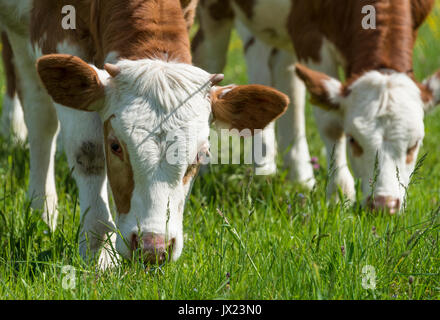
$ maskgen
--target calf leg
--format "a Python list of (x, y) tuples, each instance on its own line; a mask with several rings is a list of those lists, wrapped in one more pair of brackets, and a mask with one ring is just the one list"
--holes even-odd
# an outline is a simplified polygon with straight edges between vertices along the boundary
[(9, 32), (8, 34), (14, 54), (16, 67), (20, 76), (21, 95), (24, 114), (24, 118), (29, 134), (30, 162), (30, 171), (28, 195), (32, 202), (31, 204), (34, 209), (43, 209), (43, 218), (48, 224), (53, 231), (56, 227), (57, 211), (57, 198), (55, 186), (54, 169), (55, 138), (58, 128), (58, 122), (56, 113), (51, 99), (43, 88), (35, 68), (35, 60), (30, 48), (27, 37), (23, 37)]
[[(80, 220), (80, 237), (79, 242), (80, 254), (85, 260), (94, 259), (101, 248), (103, 241), (109, 240), (106, 238), (116, 229), (109, 209), (103, 140), (102, 124), (98, 114), (74, 110), (60, 105), (56, 104), (57, 112), (60, 120), (63, 140), (63, 146), (71, 169), (79, 190), (79, 198), (81, 211)], [(102, 267), (107, 267), (110, 259), (108, 250), (103, 250), (99, 259), (103, 263)]]
[(317, 107), (314, 107), (314, 114), (320, 135), (324, 142), (326, 149), (328, 170), (329, 178), (327, 192), (328, 197), (337, 196), (338, 189), (340, 188), (342, 192), (348, 199), (353, 200), (355, 199), (355, 192), (354, 181), (348, 167), (346, 155), (346, 137), (339, 119), (331, 113)]
[(27, 137), (27, 129), (24, 120), (24, 116), (21, 104), (18, 96), (16, 72), (13, 60), (13, 52), (7, 36), (6, 32), (2, 32), (1, 36), (3, 47), (2, 54), (5, 76), (6, 74), (6, 93), (3, 100), (2, 116), (1, 121), (1, 127), (0, 132), (5, 138), (11, 135), (14, 142), (17, 143), (24, 143)]
[[(317, 126), (321, 137), (325, 144), (327, 157), (327, 164), (329, 171), (329, 178), (327, 190), (328, 197), (335, 196), (339, 188), (346, 197), (351, 200), (355, 200), (355, 191), (354, 180), (347, 165), (346, 146), (346, 137), (343, 130), (343, 125), (340, 118), (329, 112), (315, 106), (314, 111)], [(339, 78), (338, 71), (338, 65), (333, 57), (331, 52), (327, 47), (323, 47), (322, 54), (322, 63), (317, 65), (313, 64), (308, 64), (309, 67), (318, 71), (323, 72), (332, 77)]]
[[(271, 71), (269, 67), (269, 62), (272, 52), (272, 48), (255, 38), (249, 30), (238, 20), (236, 22), (236, 27), (244, 45), (244, 51), (246, 60), (249, 83), (272, 86), (272, 79)], [(276, 162), (277, 148), (275, 136), (275, 125), (273, 121), (260, 133), (256, 134), (255, 143), (260, 142), (262, 143), (261, 149), (264, 151), (261, 159), (255, 159), (255, 173), (258, 175), (268, 175), (276, 173)]]
[(289, 95), (291, 99), (291, 103), (286, 112), (277, 122), (278, 143), (280, 149), (284, 156), (284, 165), (290, 168), (290, 177), (292, 181), (297, 181), (311, 190), (315, 184), (314, 175), (306, 137), (305, 110), (305, 103), (306, 91), (305, 86), (301, 80), (296, 76), (294, 65), (296, 59), (294, 55), (284, 50), (274, 51), (271, 58), (271, 64), (273, 79), (273, 86), (279, 90)]
[(198, 15), (200, 27), (192, 42), (192, 47), (194, 64), (211, 73), (222, 73), (226, 63), (227, 51), (234, 22), (233, 14), (228, 0), (205, 0), (200, 2)]

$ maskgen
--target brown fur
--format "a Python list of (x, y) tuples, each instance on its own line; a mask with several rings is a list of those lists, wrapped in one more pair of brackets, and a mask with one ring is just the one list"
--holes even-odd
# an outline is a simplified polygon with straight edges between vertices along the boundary
[(134, 183), (133, 172), (126, 146), (122, 141), (119, 141), (123, 150), (123, 158), (121, 159), (113, 154), (110, 147), (109, 138), (110, 133), (112, 133), (113, 129), (111, 125), (112, 116), (104, 122), (104, 137), (106, 154), (107, 174), (116, 206), (119, 214), (126, 214), (130, 212), (132, 194), (134, 189)]
[(185, 185), (189, 183), (197, 174), (200, 168), (200, 164), (193, 164), (189, 166), (184, 176), (183, 180), (183, 184)]
[[(106, 56), (111, 52), (119, 53), (119, 57), (134, 60), (146, 58), (157, 58), (178, 61), (184, 63), (191, 63), (190, 45), (187, 27), (189, 23), (185, 21), (180, 0), (129, 0), (125, 1), (113, 0), (60, 0), (55, 2), (48, 0), (34, 0), (34, 5), (31, 16), (31, 42), (40, 45), (44, 54), (57, 53), (57, 45), (65, 40), (80, 47), (84, 54), (84, 59), (102, 68)], [(77, 30), (65, 30), (60, 26), (63, 17), (60, 13), (63, 5), (73, 5), (77, 12)], [(188, 11), (195, 3), (189, 3)], [(50, 29), (50, 35), (44, 36)]]
[(44, 85), (54, 101), (65, 106), (86, 111), (94, 111), (89, 109), (93, 103), (104, 97), (105, 93), (104, 87), (101, 82), (95, 70), (78, 57), (61, 54), (45, 55), (37, 61), (37, 69), (40, 77)]
[[(414, 44), (416, 30), (424, 20), (431, 9), (433, 4), (433, 0), (361, 0), (357, 1), (347, 0), (293, 0), (292, 13), (289, 19), (289, 29), (296, 52), (300, 60), (311, 59), (315, 61), (320, 61), (320, 50), (324, 37), (332, 42), (342, 54), (347, 62), (346, 73), (348, 78), (358, 75), (370, 70), (375, 70), (383, 68), (393, 69), (399, 72), (412, 72), (412, 51)], [(365, 16), (362, 12), (362, 7), (366, 5), (375, 5), (377, 16), (376, 23), (378, 28), (374, 30), (363, 30), (361, 22)]]
[(224, 123), (230, 124), (232, 128), (240, 130), (250, 129), (253, 133), (255, 129), (264, 129), (269, 123), (282, 115), (286, 110), (289, 103), (289, 98), (284, 94), (274, 89), (265, 86), (257, 85), (242, 85), (234, 88), (230, 91), (222, 95), (223, 90), (229, 88), (226, 87), (216, 91), (211, 95), (212, 103), (212, 111), (215, 119)]
[(6, 93), (11, 99), (14, 97), (17, 90), (16, 83), (17, 85), (17, 81), (15, 69), (13, 61), (13, 52), (7, 36), (5, 32), (1, 32), (1, 38), (3, 46), (2, 53), (3, 62), (6, 79)]

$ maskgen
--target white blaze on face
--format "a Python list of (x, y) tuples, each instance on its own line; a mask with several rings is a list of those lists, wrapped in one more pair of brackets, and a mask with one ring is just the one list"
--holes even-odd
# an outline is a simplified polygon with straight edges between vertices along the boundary
[(371, 186), (374, 181), (375, 166), (377, 162), (377, 177), (374, 186), (374, 197), (383, 197), (398, 200), (400, 207), (403, 202), (405, 194), (405, 188), (408, 184), (410, 176), (414, 169), (418, 152), (424, 137), (424, 103), (422, 102), (420, 90), (413, 80), (405, 74), (396, 73), (384, 74), (374, 71), (365, 74), (350, 86), (350, 92), (348, 96), (341, 99), (340, 103), (344, 118), (344, 128), (349, 140), (349, 153), (353, 170), (357, 178), (361, 178), (364, 197), (366, 201), (373, 191)]
[[(163, 235), (174, 242), (173, 255), (174, 260), (180, 256), (183, 246), (182, 220), (185, 203), (192, 177), (184, 179), (188, 169), (196, 158), (200, 148), (207, 150), (210, 123), (211, 107), (209, 93), (211, 88), (209, 84), (210, 75), (202, 70), (189, 65), (150, 60), (124, 61), (117, 64), (121, 72), (113, 81), (106, 97), (106, 108), (104, 118), (111, 118), (111, 125), (117, 139), (123, 143), (129, 156), (133, 174), (134, 185), (128, 213), (118, 215), (118, 227), (124, 239), (129, 243), (132, 234), (146, 234), (151, 233)], [(116, 248), (125, 257), (130, 259), (132, 252), (122, 239), (118, 238)]]

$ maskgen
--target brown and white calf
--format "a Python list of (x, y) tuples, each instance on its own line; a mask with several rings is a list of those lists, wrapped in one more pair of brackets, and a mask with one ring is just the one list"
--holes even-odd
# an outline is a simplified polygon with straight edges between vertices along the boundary
[[(211, 72), (220, 72), (224, 66), (227, 47), (234, 20), (238, 21), (238, 30), (244, 41), (248, 63), (250, 81), (269, 84), (294, 97), (290, 108), (278, 122), (278, 142), (281, 152), (285, 153), (285, 161), (291, 168), (291, 178), (312, 187), (315, 182), (306, 140), (304, 112), (305, 93), (303, 81), (311, 94), (312, 101), (318, 108), (314, 108), (316, 122), (327, 150), (327, 161), (333, 168), (328, 193), (333, 195), (339, 186), (348, 197), (355, 198), (354, 181), (346, 162), (346, 140), (349, 145), (349, 155), (355, 176), (361, 179), (365, 203), (373, 208), (385, 209), (392, 213), (399, 211), (405, 196), (405, 188), (409, 182), (424, 135), (424, 114), (440, 101), (440, 72), (421, 84), (414, 79), (412, 53), (418, 29), (432, 9), (434, 0), (307, 0), (202, 0), (200, 4), (200, 29), (193, 42), (194, 60), (196, 64)], [(273, 127), (269, 127), (262, 135), (268, 152), (267, 160), (260, 165), (269, 172), (274, 172), (276, 151)], [(338, 79), (339, 68), (345, 71), (346, 81), (342, 84)], [(375, 14), (376, 28), (365, 28), (373, 25), (368, 14)], [(378, 157), (377, 176), (374, 182), (376, 153)]]
[[(54, 180), (54, 162), (55, 140), (59, 119), (63, 140), (63, 146), (78, 186), (81, 211), (80, 253), (84, 258), (95, 257), (106, 234), (115, 228), (109, 208), (107, 193), (107, 177), (117, 210), (116, 225), (118, 232), (115, 249), (125, 258), (131, 258), (140, 246), (147, 261), (163, 261), (167, 250), (172, 248), (172, 260), (179, 258), (183, 247), (182, 221), (185, 202), (202, 159), (209, 154), (209, 134), (211, 121), (218, 120), (233, 127), (262, 128), (284, 112), (289, 102), (287, 96), (271, 88), (257, 85), (218, 87), (222, 75), (213, 75), (192, 65), (188, 29), (192, 22), (195, 2), (184, 0), (114, 0), (96, 1), (62, 0), (54, 2), (50, 0), (0, 0), (0, 23), (10, 39), (20, 77), (24, 115), (29, 132), (31, 170), (29, 192), (34, 207), (46, 209), (44, 217), (51, 226), (55, 228), (57, 199)], [(73, 5), (76, 10), (76, 29), (62, 29), (62, 11), (64, 5)], [(104, 264), (109, 258), (105, 249), (101, 257)], [(175, 159), (176, 150), (181, 158)]]

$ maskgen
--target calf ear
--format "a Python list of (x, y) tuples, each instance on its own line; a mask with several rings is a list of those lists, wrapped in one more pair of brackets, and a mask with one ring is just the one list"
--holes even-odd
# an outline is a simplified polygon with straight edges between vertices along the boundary
[(97, 72), (88, 64), (79, 58), (74, 56), (61, 54), (54, 54), (41, 57), (37, 62), (37, 69), (40, 77), (49, 94), (55, 102), (68, 107), (80, 110), (89, 111), (99, 111), (102, 105), (102, 101), (105, 94), (105, 88), (99, 77)]
[(440, 70), (437, 73), (426, 79), (420, 87), (421, 91), (422, 99), (425, 105), (424, 108), (426, 113), (431, 110), (440, 103)]
[(322, 73), (314, 71), (300, 64), (295, 65), (296, 74), (303, 80), (311, 95), (311, 102), (318, 107), (322, 108), (326, 110), (340, 110), (340, 100), (342, 93), (342, 86), (341, 82)]
[(230, 129), (236, 129), (240, 131), (248, 128), (253, 134), (255, 129), (263, 129), (271, 122), (275, 120), (285, 112), (289, 103), (289, 98), (284, 94), (272, 88), (260, 85), (247, 85), (237, 86), (233, 85), (225, 87), (213, 87), (211, 95), (213, 116), (215, 121), (225, 125)]

